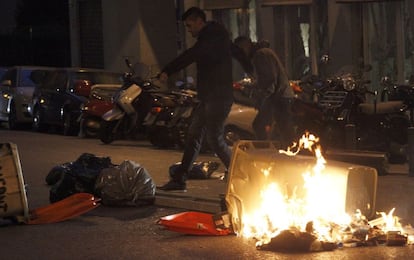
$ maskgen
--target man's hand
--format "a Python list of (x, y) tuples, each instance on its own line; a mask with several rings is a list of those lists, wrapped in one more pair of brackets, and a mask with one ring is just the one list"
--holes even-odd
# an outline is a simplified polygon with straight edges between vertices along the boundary
[(168, 77), (167, 73), (163, 72), (159, 75), (159, 79), (162, 83), (166, 83), (168, 81)]

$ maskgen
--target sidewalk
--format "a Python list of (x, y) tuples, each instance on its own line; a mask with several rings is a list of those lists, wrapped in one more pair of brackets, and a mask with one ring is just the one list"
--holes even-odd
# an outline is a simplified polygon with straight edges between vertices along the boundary
[(224, 173), (218, 172), (214, 172), (209, 180), (187, 180), (187, 192), (169, 192), (158, 190), (156, 192), (156, 199), (155, 204), (159, 206), (179, 208), (191, 211), (199, 211), (211, 213), (216, 213), (222, 211), (222, 198), (226, 193), (227, 185), (226, 187), (226, 182), (220, 179)]

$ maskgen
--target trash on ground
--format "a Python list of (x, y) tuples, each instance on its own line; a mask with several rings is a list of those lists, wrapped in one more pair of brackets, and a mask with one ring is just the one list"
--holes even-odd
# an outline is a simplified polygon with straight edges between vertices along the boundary
[[(203, 161), (201, 162), (194, 162), (192, 167), (190, 171), (189, 171), (187, 175), (187, 179), (209, 179), (214, 171), (216, 171), (219, 167), (220, 163), (211, 161)], [(169, 167), (169, 174), (172, 179), (181, 165), (181, 162), (177, 162)]]
[[(163, 217), (158, 220), (157, 224), (164, 226), (168, 230), (181, 233), (192, 235), (210, 235), (219, 236), (228, 235), (232, 233), (232, 229), (222, 226), (221, 228), (216, 225), (217, 219), (215, 221), (215, 215), (201, 212), (190, 211), (188, 212), (184, 212)], [(220, 225), (222, 225), (221, 221), (219, 221)]]
[(90, 193), (96, 195), (94, 188), (96, 180), (103, 169), (116, 167), (112, 163), (109, 157), (99, 157), (89, 153), (84, 153), (79, 156), (77, 160), (73, 162), (69, 162), (53, 167), (45, 178), (46, 183), (51, 186), (49, 196), (50, 203), (56, 202), (76, 193)]
[(81, 215), (94, 209), (99, 206), (99, 199), (95, 198), (94, 195), (87, 193), (76, 193), (64, 199), (46, 206), (35, 209), (30, 211), (30, 218), (25, 224), (46, 224), (59, 222), (67, 220)]
[(97, 196), (101, 198), (104, 205), (113, 206), (141, 206), (153, 204), (155, 200), (155, 194), (156, 186), (147, 170), (139, 164), (135, 162), (126, 160), (118, 166), (110, 168), (103, 169), (96, 182), (95, 189)]

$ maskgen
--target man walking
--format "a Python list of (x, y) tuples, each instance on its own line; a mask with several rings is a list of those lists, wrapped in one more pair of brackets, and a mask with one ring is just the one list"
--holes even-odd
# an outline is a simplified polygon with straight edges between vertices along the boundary
[(289, 82), (288, 76), (282, 63), (276, 53), (266, 45), (258, 44), (255, 46), (249, 38), (244, 36), (240, 36), (234, 40), (235, 45), (242, 49), (251, 60), (257, 85), (258, 95), (256, 106), (258, 113), (252, 124), (257, 139), (264, 140), (268, 138), (266, 127), (272, 124), (273, 118), (276, 122), (282, 147), (285, 148), (290, 145), (293, 140), (295, 135), (294, 130), (291, 107), (294, 94)]
[(224, 122), (227, 117), (233, 102), (232, 81), (232, 77), (231, 40), (227, 31), (223, 26), (215, 22), (207, 22), (205, 13), (200, 9), (196, 7), (191, 7), (182, 15), (182, 19), (187, 29), (197, 40), (193, 47), (188, 49), (164, 67), (160, 75), (161, 81), (166, 81), (169, 75), (183, 69), (192, 63), (196, 63), (197, 69), (197, 90), (200, 103), (194, 112), (193, 119), (189, 128), (186, 144), (182, 158), (181, 164), (169, 182), (157, 189), (168, 191), (185, 191), (187, 175), (199, 154), (203, 139), (205, 136), (210, 147), (220, 159), (228, 170), (231, 158), (231, 152), (224, 140)]

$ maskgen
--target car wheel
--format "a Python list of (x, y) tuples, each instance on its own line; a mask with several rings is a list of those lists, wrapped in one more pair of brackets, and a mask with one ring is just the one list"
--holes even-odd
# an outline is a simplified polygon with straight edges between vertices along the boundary
[(32, 130), (38, 132), (43, 132), (46, 130), (46, 126), (43, 121), (44, 121), (43, 117), (41, 113), (40, 108), (36, 108), (33, 114), (32, 125)]
[[(99, 118), (86, 118), (81, 120), (81, 126), (80, 126), (82, 130), (81, 132), (83, 133), (84, 137), (90, 138), (91, 137), (95, 137), (99, 136), (99, 131), (101, 123), (102, 120)], [(92, 126), (89, 125), (91, 124)]]
[(63, 135), (68, 136), (73, 136), (77, 134), (76, 131), (76, 127), (74, 127), (72, 120), (71, 114), (69, 112), (65, 112), (63, 116)]
[(16, 108), (14, 104), (11, 104), (11, 105), (8, 118), (8, 125), (10, 130), (16, 130), (18, 129), (20, 125), (17, 123), (17, 119)]

